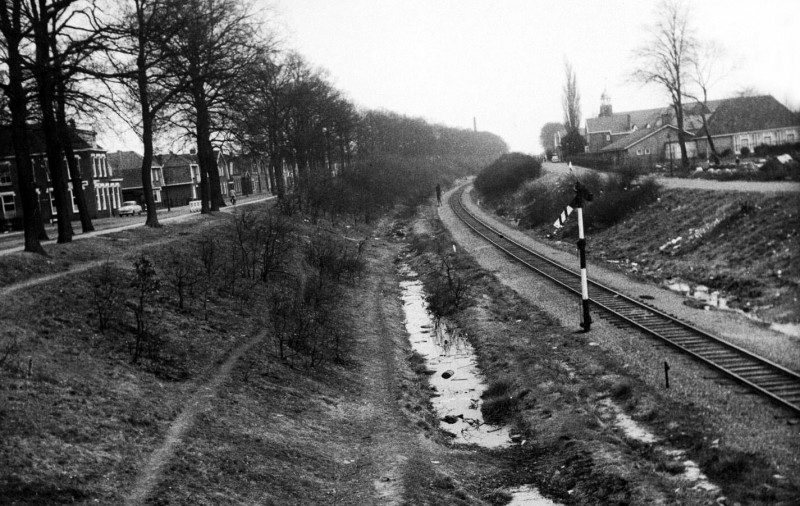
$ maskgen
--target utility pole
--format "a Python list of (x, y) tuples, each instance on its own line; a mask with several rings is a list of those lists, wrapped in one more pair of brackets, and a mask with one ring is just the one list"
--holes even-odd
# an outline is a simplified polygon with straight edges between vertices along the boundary
[(588, 202), (593, 199), (593, 195), (577, 180), (574, 187), (576, 195), (572, 205), (577, 211), (579, 237), (577, 245), (579, 251), (580, 259), (581, 288), (582, 302), (581, 321), (580, 325), (586, 333), (590, 330), (591, 322), (591, 317), (589, 311), (588, 282), (586, 264), (586, 243), (584, 233), (583, 214), (583, 210), (584, 201)]

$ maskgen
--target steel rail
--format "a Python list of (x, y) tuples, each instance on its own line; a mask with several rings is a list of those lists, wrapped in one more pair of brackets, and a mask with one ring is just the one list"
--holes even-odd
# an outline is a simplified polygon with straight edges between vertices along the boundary
[[(800, 413), (800, 374), (706, 332), (652, 306), (636, 300), (597, 282), (590, 280), (590, 301), (592, 306), (631, 326), (663, 341), (795, 413)], [(449, 204), (455, 215), (475, 233), (516, 261), (570, 291), (580, 296), (579, 274), (508, 237), (496, 228), (482, 220), (464, 206), (463, 199), (467, 185), (463, 185), (450, 195)]]

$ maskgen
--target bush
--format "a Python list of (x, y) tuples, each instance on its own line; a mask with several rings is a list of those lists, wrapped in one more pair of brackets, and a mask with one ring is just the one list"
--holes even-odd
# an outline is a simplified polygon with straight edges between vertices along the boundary
[[(651, 177), (635, 183), (636, 171), (627, 170), (605, 176), (595, 173), (588, 174), (582, 178), (582, 183), (593, 195), (593, 201), (585, 204), (584, 225), (587, 230), (607, 228), (621, 221), (631, 213), (657, 200), (660, 187)], [(574, 200), (574, 177), (561, 177), (554, 187), (540, 184), (531, 186), (523, 197), (528, 204), (520, 211), (520, 226), (533, 227), (553, 223), (564, 208)], [(577, 233), (577, 225), (573, 219), (565, 227), (565, 234), (571, 236)]]
[(740, 152), (741, 156), (749, 156), (751, 152), (751, 151), (747, 146), (740, 148)]
[(541, 176), (541, 163), (533, 157), (519, 153), (511, 153), (502, 156), (479, 173), (474, 184), (475, 188), (487, 199), (491, 201), (497, 201), (502, 197), (516, 191), (526, 180), (535, 179)]

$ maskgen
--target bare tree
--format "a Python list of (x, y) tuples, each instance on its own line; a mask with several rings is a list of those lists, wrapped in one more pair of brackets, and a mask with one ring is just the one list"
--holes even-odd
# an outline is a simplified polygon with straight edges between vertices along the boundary
[(23, 46), (29, 27), (24, 21), (22, 10), (22, 0), (3, 0), (0, 9), (0, 32), (3, 38), (4, 62), (8, 70), (8, 80), (0, 85), (7, 99), (11, 120), (11, 134), (23, 214), (24, 240), (24, 251), (44, 254), (40, 241), (41, 216), (38, 204), (32, 164), (29, 153), (27, 118), (28, 114), (28, 95), (24, 84), (26, 80), (22, 52)]
[(581, 122), (581, 113), (580, 94), (577, 88), (577, 81), (575, 72), (570, 62), (565, 60), (565, 83), (563, 88), (562, 105), (564, 116), (564, 125), (568, 132), (579, 129)]
[(709, 89), (728, 74), (732, 68), (727, 59), (725, 49), (715, 41), (705, 41), (698, 44), (696, 57), (692, 62), (692, 70), (691, 79), (696, 90), (688, 93), (687, 96), (702, 105), (701, 116), (709, 148), (714, 159), (718, 159), (708, 121), (709, 117), (708, 98)]
[(30, 65), (37, 87), (39, 105), (42, 121), (42, 132), (46, 140), (46, 152), (50, 176), (52, 183), (53, 198), (57, 209), (58, 228), (58, 242), (63, 243), (72, 241), (73, 231), (71, 223), (72, 215), (72, 208), (68, 193), (67, 176), (63, 160), (63, 145), (59, 132), (56, 116), (56, 99), (58, 79), (55, 73), (51, 51), (52, 27), (58, 26), (60, 19), (74, 1), (68, 0), (56, 3), (50, 3), (46, 0), (30, 0), (29, 6), (25, 10), (31, 26), (35, 48), (35, 55)]
[(686, 145), (686, 134), (684, 130), (684, 108), (683, 104), (690, 72), (697, 53), (697, 42), (690, 24), (690, 17), (688, 7), (683, 0), (662, 0), (657, 10), (656, 21), (648, 31), (651, 35), (647, 43), (636, 50), (635, 55), (637, 68), (632, 75), (633, 79), (644, 84), (655, 84), (664, 88), (669, 95), (677, 120), (677, 132), (683, 167), (687, 168), (689, 163)]
[(170, 107), (174, 105), (178, 95), (186, 91), (187, 79), (169, 63), (176, 57), (169, 40), (183, 29), (186, 18), (178, 15), (182, 5), (179, 0), (128, 0), (122, 7), (120, 19), (115, 25), (112, 31), (111, 47), (112, 51), (110, 60), (115, 71), (112, 75), (122, 86), (128, 99), (118, 113), (140, 136), (143, 146), (141, 178), (147, 212), (146, 227), (160, 227), (154, 199), (151, 171), (154, 154), (154, 136), (167, 125), (166, 115)]
[(182, 128), (188, 127), (197, 144), (198, 163), (201, 175), (202, 212), (217, 211), (224, 203), (212, 140), (222, 124), (227, 122), (228, 108), (243, 85), (245, 71), (257, 57), (259, 25), (251, 14), (245, 0), (187, 0), (182, 3), (183, 28), (172, 40), (175, 58), (171, 62), (188, 80), (187, 90), (183, 97), (183, 112), (179, 116)]

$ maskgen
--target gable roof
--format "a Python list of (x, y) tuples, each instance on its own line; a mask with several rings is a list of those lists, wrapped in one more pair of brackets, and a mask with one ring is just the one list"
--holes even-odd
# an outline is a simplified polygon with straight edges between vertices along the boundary
[[(94, 131), (81, 129), (70, 129), (70, 138), (72, 145), (74, 151), (96, 150), (103, 151), (101, 147), (94, 142), (96, 134)], [(28, 129), (27, 136), (30, 154), (41, 154), (45, 153), (47, 144), (41, 125), (28, 125)], [(11, 136), (11, 125), (0, 125), (0, 157), (10, 157), (14, 154)]]
[(167, 154), (157, 155), (154, 157), (154, 161), (158, 161), (162, 167), (166, 168), (181, 167), (187, 167), (193, 164), (198, 164), (196, 155), (188, 154), (181, 154), (169, 153)]
[(654, 124), (659, 117), (664, 112), (664, 108), (648, 109), (644, 110), (615, 113), (609, 116), (602, 116), (595, 118), (587, 118), (586, 123), (587, 133), (608, 132), (612, 134), (617, 134), (630, 132), (635, 127), (638, 129), (647, 128), (648, 124)]
[(133, 151), (119, 151), (106, 154), (106, 159), (109, 166), (115, 175), (122, 178), (121, 188), (137, 188), (142, 187), (142, 182), (141, 169), (143, 158)]
[(648, 128), (638, 129), (629, 135), (617, 140), (610, 144), (604, 147), (599, 151), (603, 152), (618, 151), (627, 149), (659, 131), (667, 128), (677, 130), (676, 128), (671, 125), (665, 125), (655, 128)]
[[(798, 122), (790, 110), (770, 95), (747, 97), (738, 97), (720, 101), (720, 103), (708, 120), (708, 128), (712, 136), (796, 126), (798, 126)], [(697, 136), (705, 136), (705, 128), (697, 132)]]

